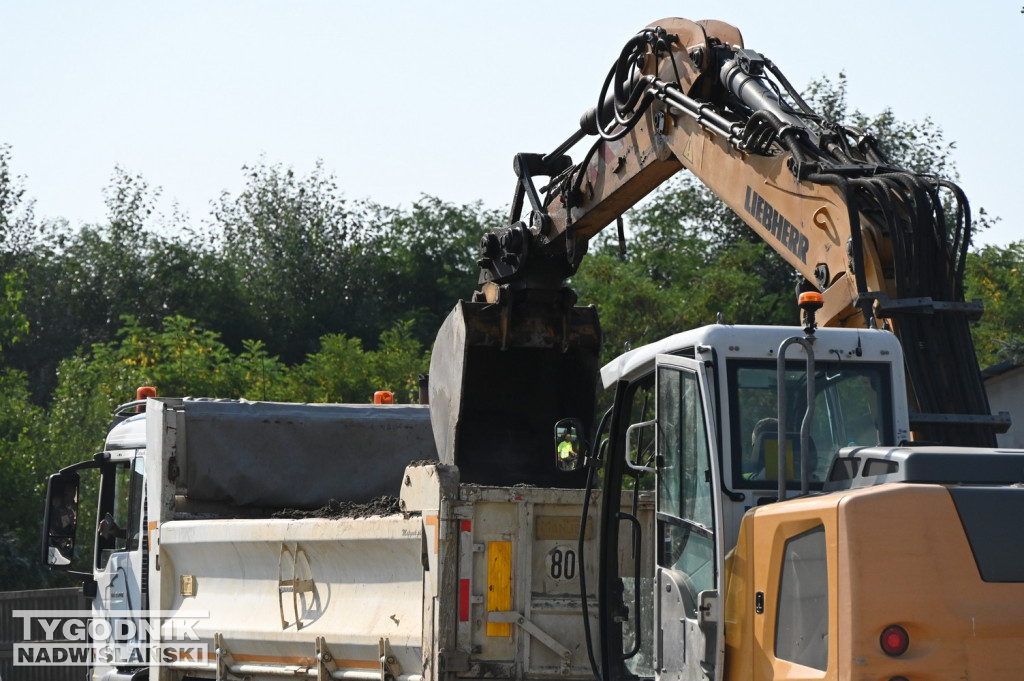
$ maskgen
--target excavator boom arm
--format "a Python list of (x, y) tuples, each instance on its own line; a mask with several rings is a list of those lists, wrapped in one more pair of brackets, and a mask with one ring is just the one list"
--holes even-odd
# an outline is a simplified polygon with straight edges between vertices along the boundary
[[(822, 325), (891, 328), (908, 348), (908, 372), (919, 437), (957, 444), (994, 444), (994, 429), (1006, 423), (991, 417), (978, 373), (967, 321), (980, 315), (980, 304), (964, 302), (962, 276), (970, 234), (969, 206), (958, 187), (938, 178), (919, 175), (888, 163), (869, 134), (825, 121), (815, 114), (771, 61), (744, 46), (739, 30), (723, 22), (664, 19), (648, 26), (628, 42), (608, 75), (596, 108), (581, 118), (581, 131), (568, 140), (574, 143), (587, 133), (599, 136), (579, 165), (562, 155), (567, 143), (550, 155), (519, 155), (516, 166), (519, 181), (510, 224), (483, 240), (482, 279), (486, 299), (497, 300), (501, 289), (545, 287), (576, 272), (591, 238), (683, 167), (706, 185), (823, 296)], [(534, 183), (537, 175), (551, 176), (542, 198)], [(532, 210), (525, 218), (523, 197), (529, 197)]]
[[(456, 310), (434, 348), (431, 373), (431, 400), (440, 402), (435, 430), (452, 434), (439, 442), (442, 459), (465, 465), (458, 452), (469, 439), (470, 426), (513, 411), (516, 404), (544, 402), (528, 398), (531, 392), (551, 398), (550, 386), (534, 377), (541, 366), (547, 376), (585, 376), (587, 371), (569, 370), (568, 364), (596, 366), (600, 335), (596, 315), (573, 307), (575, 296), (564, 282), (581, 265), (590, 239), (683, 167), (692, 172), (804, 278), (804, 287), (821, 291), (824, 305), (818, 316), (821, 325), (890, 328), (904, 344), (915, 438), (952, 444), (994, 447), (996, 431), (1009, 425), (1006, 417), (990, 417), (967, 320), (980, 314), (980, 304), (964, 302), (963, 269), (970, 238), (969, 208), (961, 190), (951, 183), (894, 166), (885, 159), (874, 139), (863, 131), (826, 121), (816, 114), (770, 60), (744, 46), (740, 31), (725, 22), (668, 18), (651, 24), (627, 42), (604, 82), (596, 107), (582, 116), (579, 129), (550, 154), (517, 154), (514, 165), (517, 181), (509, 222), (482, 237), (480, 252), (482, 290)], [(537, 424), (572, 415), (589, 422), (592, 403), (556, 389)], [(536, 443), (535, 427), (508, 430), (500, 442), (511, 451), (521, 442)], [(565, 153), (587, 137), (597, 137), (577, 164)], [(464, 400), (468, 386), (484, 386), (473, 400)], [(483, 347), (499, 349), (491, 355), (475, 351)], [(590, 394), (589, 382), (575, 393)]]

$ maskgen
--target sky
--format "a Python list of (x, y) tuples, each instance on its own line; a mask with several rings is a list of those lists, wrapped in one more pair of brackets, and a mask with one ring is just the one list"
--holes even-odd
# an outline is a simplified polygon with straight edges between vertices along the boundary
[(223, 192), (236, 193), (245, 185), (244, 166), (264, 161), (309, 174), (319, 160), (348, 197), (407, 207), (424, 193), (458, 204), (481, 201), (485, 207), (502, 208), (512, 201), (514, 153), (550, 151), (574, 131), (580, 114), (595, 103), (605, 74), (629, 36), (664, 16), (724, 20), (740, 28), (747, 46), (772, 59), (798, 88), (821, 76), (848, 75), (848, 105), (871, 115), (890, 106), (900, 120), (933, 119), (957, 145), (955, 160), (974, 212), (980, 207), (1002, 220), (976, 240), (1001, 245), (1024, 238), (1024, 201), (1020, 200), (1024, 138), (1020, 131), (1024, 24), (1021, 2), (904, 2), (861, 0), (856, 3), (733, 1), (708, 2), (494, 1), (407, 2), (378, 0), (245, 0), (83, 3), (0, 0), (0, 64), (0, 144), (10, 144), (14, 174), (22, 176), (40, 218), (65, 218), (75, 225), (105, 220), (103, 193), (117, 166), (161, 188), (160, 210), (168, 215), (175, 205), (198, 223)]

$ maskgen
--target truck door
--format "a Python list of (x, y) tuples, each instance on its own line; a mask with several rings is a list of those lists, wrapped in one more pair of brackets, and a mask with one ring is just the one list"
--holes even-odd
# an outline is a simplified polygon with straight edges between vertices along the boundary
[(139, 656), (146, 644), (140, 639), (139, 612), (147, 607), (144, 584), (145, 574), (143, 502), (144, 490), (144, 457), (137, 456), (106, 464), (102, 470), (96, 540), (95, 575), (97, 590), (92, 609), (97, 616), (106, 618), (113, 629), (109, 642), (114, 660), (130, 664), (139, 662)]
[(724, 649), (723, 606), (721, 576), (723, 561), (722, 546), (717, 533), (722, 524), (722, 506), (720, 496), (720, 468), (713, 420), (715, 413), (704, 365), (692, 359), (663, 355), (656, 362), (657, 455), (655, 616), (657, 629), (655, 640), (656, 676), (663, 681), (721, 681)]

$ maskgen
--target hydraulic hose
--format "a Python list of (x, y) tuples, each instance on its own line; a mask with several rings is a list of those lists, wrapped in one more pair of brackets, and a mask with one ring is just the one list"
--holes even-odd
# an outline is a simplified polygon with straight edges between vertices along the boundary
[(737, 57), (724, 62), (720, 72), (720, 79), (723, 85), (751, 110), (757, 112), (762, 110), (772, 112), (779, 120), (803, 130), (813, 138), (817, 137), (808, 130), (804, 121), (787, 109), (774, 91), (768, 87), (757, 77), (751, 75), (744, 70)]

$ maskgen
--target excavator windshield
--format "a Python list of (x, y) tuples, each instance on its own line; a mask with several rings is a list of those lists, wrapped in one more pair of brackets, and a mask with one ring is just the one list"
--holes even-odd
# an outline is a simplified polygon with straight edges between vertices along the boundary
[[(819, 362), (815, 366), (815, 409), (810, 428), (809, 464), (811, 488), (820, 489), (836, 452), (844, 446), (893, 444), (892, 399), (890, 365), (882, 363)], [(778, 454), (776, 362), (772, 360), (730, 360), (727, 365), (729, 394), (732, 487), (738, 489), (773, 489), (777, 488)], [(788, 362), (786, 376), (788, 397), (785, 452), (788, 487), (799, 488), (800, 475), (798, 458), (800, 424), (806, 409), (806, 373), (801, 362)]]

